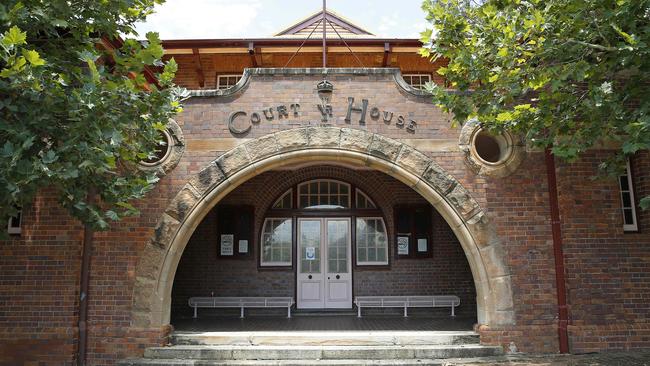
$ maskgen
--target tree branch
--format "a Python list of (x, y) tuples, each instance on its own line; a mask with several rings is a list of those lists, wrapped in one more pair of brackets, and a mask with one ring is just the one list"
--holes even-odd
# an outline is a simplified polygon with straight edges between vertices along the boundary
[(573, 39), (568, 39), (567, 42), (572, 43), (574, 43), (602, 51), (614, 52), (619, 50), (618, 48), (614, 47), (608, 47), (596, 44), (588, 43), (586, 42)]

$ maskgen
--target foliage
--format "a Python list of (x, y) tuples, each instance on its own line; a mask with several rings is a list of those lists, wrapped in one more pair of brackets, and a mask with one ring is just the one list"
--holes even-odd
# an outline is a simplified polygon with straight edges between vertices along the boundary
[[(486, 127), (493, 130), (505, 129), (524, 134), (538, 147), (552, 146), (554, 155), (572, 160), (597, 143), (618, 143), (621, 147), (617, 156), (601, 165), (606, 170), (617, 172), (625, 156), (650, 148), (650, 99), (648, 95), (650, 83), (650, 0), (487, 0), (478, 2), (469, 0), (425, 0), (422, 6), (433, 28), (421, 33), (426, 45), (420, 53), (433, 59), (442, 58), (449, 60), (449, 64), (438, 71), (448, 80), (451, 89), (429, 85), (436, 103), (454, 115), (454, 122), (463, 124), (467, 119), (476, 118)], [(645, 198), (644, 205), (650, 205), (650, 198)]]
[[(179, 111), (181, 91), (173, 86), (172, 81), (177, 67), (173, 59), (166, 63), (161, 62), (163, 50), (156, 33), (148, 33), (144, 43), (128, 39), (112, 50), (107, 40), (118, 35), (135, 36), (134, 23), (143, 20), (161, 0), (86, 0), (78, 1), (56, 0), (42, 1), (34, 0), (10, 1), (0, 3), (0, 146), (0, 217), (5, 223), (18, 207), (30, 204), (39, 190), (50, 189), (74, 217), (99, 229), (106, 228), (109, 222), (138, 212), (130, 201), (142, 197), (158, 179), (138, 169), (138, 162), (153, 155), (156, 146), (161, 143), (161, 133), (169, 118)], [(150, 66), (157, 71), (158, 86), (146, 82), (145, 73)], [(96, 192), (97, 203), (87, 202), (89, 192)]]

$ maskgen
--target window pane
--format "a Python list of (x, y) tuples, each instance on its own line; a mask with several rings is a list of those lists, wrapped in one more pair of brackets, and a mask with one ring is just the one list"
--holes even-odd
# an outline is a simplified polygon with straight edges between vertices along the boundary
[(291, 189), (287, 191), (281, 196), (281, 197), (277, 199), (272, 208), (275, 209), (288, 209), (292, 208), (292, 191)]
[(385, 229), (382, 218), (357, 218), (356, 222), (357, 256), (357, 263), (362, 263), (387, 264), (387, 252), (388, 250)]
[(335, 181), (327, 180), (318, 180), (320, 181), (307, 182), (300, 185), (299, 190), (300, 194), (299, 203), (299, 208), (320, 209), (326, 209), (349, 208), (349, 189), (346, 184)]
[(265, 220), (264, 227), (262, 231), (262, 248), (261, 246), (262, 265), (270, 263), (274, 265), (291, 265), (292, 231), (292, 220), (289, 218), (270, 218)]
[(626, 207), (631, 207), (631, 198), (629, 193), (623, 193), (622, 196), (623, 203), (623, 207), (628, 208)]
[(634, 218), (633, 214), (632, 209), (625, 209), (623, 210), (624, 214), (624, 223), (627, 225), (633, 225), (634, 223)]
[(320, 220), (305, 220), (300, 221), (299, 232), (301, 271), (303, 273), (320, 273), (320, 245), (321, 233)]
[(619, 177), (621, 191), (629, 191), (629, 188), (627, 175), (623, 175)]

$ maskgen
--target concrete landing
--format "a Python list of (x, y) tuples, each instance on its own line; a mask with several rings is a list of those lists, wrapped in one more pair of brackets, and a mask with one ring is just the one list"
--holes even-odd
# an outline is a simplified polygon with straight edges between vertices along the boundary
[(266, 346), (284, 346), (288, 345), (297, 346), (398, 346), (421, 345), (446, 345), (479, 344), (479, 335), (472, 331), (375, 331), (331, 332), (319, 331), (321, 332), (175, 332), (172, 336), (172, 343), (176, 345), (211, 345)]

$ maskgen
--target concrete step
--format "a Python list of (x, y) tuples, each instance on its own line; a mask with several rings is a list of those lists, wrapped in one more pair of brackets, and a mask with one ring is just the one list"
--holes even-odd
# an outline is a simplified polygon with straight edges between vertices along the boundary
[(426, 359), (406, 360), (276, 360), (274, 361), (268, 360), (188, 360), (170, 359), (166, 360), (154, 359), (132, 359), (118, 362), (117, 366), (442, 366), (447, 365), (445, 360)]
[(389, 346), (396, 345), (400, 346), (417, 345), (444, 345), (479, 344), (479, 335), (471, 331), (366, 331), (355, 331), (353, 332), (175, 332), (172, 336), (172, 344), (177, 345), (242, 345), (265, 346), (281, 346), (285, 345), (304, 346)]
[(467, 345), (419, 345), (397, 346), (262, 346), (210, 346), (182, 345), (167, 347), (153, 347), (146, 350), (144, 356), (149, 359), (215, 360), (302, 360), (306, 359), (317, 360), (397, 360), (434, 359), (495, 356), (503, 354), (503, 350), (499, 347), (465, 344)]

